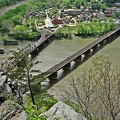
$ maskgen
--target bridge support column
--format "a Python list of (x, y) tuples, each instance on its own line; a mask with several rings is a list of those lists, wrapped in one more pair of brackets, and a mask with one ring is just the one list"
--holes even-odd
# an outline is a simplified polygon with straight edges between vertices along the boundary
[(65, 70), (70, 70), (71, 68), (71, 63), (66, 64), (62, 69)]
[(32, 55), (38, 55), (39, 51), (39, 49), (37, 48), (33, 51)]
[(116, 34), (115, 32), (113, 35), (113, 41), (115, 39), (117, 35)]
[(82, 56), (81, 55), (79, 56), (73, 61), (78, 62), (82, 61)]
[(106, 40), (104, 40), (100, 42), (100, 45), (105, 45), (106, 44)]
[(91, 55), (91, 50), (90, 49), (88, 50), (83, 54), (86, 56), (87, 56)]
[(116, 33), (118, 37), (120, 34), (120, 30), (118, 31), (116, 32), (118, 33)]
[(96, 45), (93, 47), (92, 46), (93, 51), (95, 51), (99, 49), (99, 45), (98, 44)]
[(51, 80), (57, 80), (58, 76), (58, 72), (55, 72), (49, 76), (48, 79)]
[(110, 35), (107, 39), (107, 43), (110, 43), (112, 41), (112, 37)]

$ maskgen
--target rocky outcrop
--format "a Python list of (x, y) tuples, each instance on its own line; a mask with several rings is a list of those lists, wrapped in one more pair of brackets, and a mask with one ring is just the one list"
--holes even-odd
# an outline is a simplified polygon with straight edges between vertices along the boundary
[(10, 87), (7, 83), (6, 85), (6, 76), (4, 75), (2, 76), (0, 76), (0, 103), (1, 105), (2, 101), (3, 103), (7, 96), (8, 97), (12, 95), (12, 92)]
[(8, 100), (9, 101), (5, 101), (0, 107), (0, 120), (26, 120), (27, 119), (27, 115), (23, 109), (20, 105), (12, 101)]
[(2, 75), (1, 77), (0, 75), (0, 104), (4, 102), (6, 99), (11, 98), (11, 95), (13, 99), (14, 97), (14, 100), (17, 100), (19, 104), (22, 103), (22, 96), (21, 89), (18, 89), (18, 83), (14, 81), (10, 81), (12, 80), (8, 78), (7, 77), (6, 75)]
[(71, 107), (60, 101), (60, 102), (57, 103), (46, 112), (43, 114), (41, 115), (45, 115), (47, 118), (47, 120), (54, 120), (56, 118), (60, 118), (60, 120), (87, 120), (84, 116), (79, 113), (76, 113)]
[(4, 54), (5, 53), (3, 49), (0, 48), (0, 54)]

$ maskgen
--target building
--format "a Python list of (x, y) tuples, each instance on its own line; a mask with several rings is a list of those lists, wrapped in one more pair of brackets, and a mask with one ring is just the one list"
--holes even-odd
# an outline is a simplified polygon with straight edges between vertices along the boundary
[(64, 14), (73, 15), (77, 15), (81, 14), (82, 10), (80, 9), (67, 9), (69, 10), (64, 10)]
[(114, 15), (113, 14), (110, 10), (106, 10), (104, 13), (106, 17), (110, 17)]
[(63, 24), (63, 20), (60, 18), (54, 18), (52, 21), (53, 24), (55, 25), (59, 24)]

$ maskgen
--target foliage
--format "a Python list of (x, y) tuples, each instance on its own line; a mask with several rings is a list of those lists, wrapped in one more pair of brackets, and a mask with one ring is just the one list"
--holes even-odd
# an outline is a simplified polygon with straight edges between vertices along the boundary
[(3, 36), (2, 37), (2, 41), (5, 41), (9, 38), (7, 37), (9, 36), (5, 35)]
[(0, 31), (4, 33), (4, 32), (8, 32), (12, 29), (14, 29), (12, 28), (16, 25), (20, 25), (22, 22), (23, 17), (22, 17), (25, 13), (26, 5), (24, 4), (19, 6), (14, 9), (12, 9), (4, 13), (4, 15), (0, 17), (0, 24), (1, 28)]
[(115, 12), (114, 15), (115, 18), (120, 18), (120, 12)]
[[(32, 89), (31, 85), (31, 81), (35, 81), (36, 79), (39, 80), (39, 83), (44, 80), (44, 77), (42, 77), (46, 74), (44, 73), (43, 73), (39, 70), (32, 70), (31, 68), (35, 65), (41, 62), (38, 61), (34, 63), (32, 63), (30, 62), (31, 58), (29, 57), (27, 52), (22, 50), (20, 50), (16, 52), (15, 51), (11, 51), (13, 54), (13, 56), (9, 58), (12, 62), (13, 60), (15, 65), (16, 64), (16, 66), (14, 65), (7, 66), (6, 69), (7, 70), (6, 74), (8, 78), (9, 78), (16, 83), (16, 88), (19, 93), (20, 103), (22, 103), (22, 97), (20, 93), (21, 92), (20, 87), (19, 85), (20, 81), (24, 81), (28, 83), (28, 86), (22, 86), (25, 88), (27, 87), (30, 91), (31, 96), (33, 104), (35, 105), (35, 102)], [(33, 75), (33, 73), (35, 73), (38, 75)]]
[[(44, 92), (43, 91), (41, 87), (38, 83), (42, 83), (40, 82), (44, 80), (44, 78), (43, 76), (47, 73), (41, 73), (41, 71), (40, 70), (36, 70), (30, 69), (35, 65), (36, 65), (41, 62), (38, 61), (34, 63), (30, 62), (30, 58), (28, 58), (28, 53), (22, 50), (17, 51), (19, 52), (10, 51), (14, 54), (13, 55), (11, 58), (8, 59), (13, 60), (18, 65), (14, 66), (9, 65), (11, 66), (6, 67), (7, 71), (6, 74), (8, 78), (9, 78), (16, 83), (17, 87), (16, 90), (20, 92), (20, 88), (19, 83), (20, 85), (21, 81), (25, 81), (29, 84), (28, 85), (30, 92), (30, 97), (24, 107), (25, 107), (25, 111), (26, 111), (29, 117), (28, 116), (28, 120), (46, 120), (46, 117), (44, 116), (39, 116), (41, 113), (47, 110), (51, 107), (58, 101), (51, 96)], [(18, 99), (18, 103), (20, 104), (22, 103), (22, 96), (18, 96), (21, 97), (21, 101), (20, 99)], [(36, 86), (37, 92), (36, 91), (33, 86)], [(37, 73), (37, 75), (33, 75), (33, 73)], [(24, 88), (27, 86), (23, 86)], [(20, 93), (18, 94), (21, 95)], [(36, 80), (37, 82), (35, 82)]]
[(111, 22), (107, 23), (95, 22), (91, 22), (87, 23), (80, 23), (76, 25), (78, 26), (73, 26), (69, 27), (59, 28), (56, 34), (59, 36), (65, 36), (67, 34), (68, 37), (69, 35), (70, 34), (78, 34), (82, 36), (99, 36), (104, 34), (110, 31), (115, 29), (116, 27), (116, 25), (115, 24)]
[[(47, 120), (46, 116), (42, 115), (39, 115), (42, 113), (46, 111), (52, 107), (56, 102), (57, 104), (57, 100), (51, 97), (47, 97), (47, 96), (43, 98), (40, 96), (44, 96), (42, 95), (41, 94), (38, 98), (38, 99), (35, 100), (39, 100), (35, 102), (38, 103), (39, 101), (39, 108), (37, 105), (37, 107), (31, 104), (31, 102), (27, 102), (29, 103), (25, 106), (25, 110), (29, 117), (28, 116), (28, 120), (32, 120), (30, 119), (35, 120)], [(40, 100), (41, 98), (41, 102)]]
[(40, 114), (38, 109), (37, 111), (37, 108), (31, 104), (29, 106), (25, 107), (25, 111), (28, 115), (28, 116), (27, 120), (46, 120), (46, 117), (44, 116), (39, 116)]
[(105, 10), (107, 7), (107, 3), (95, 2), (97, 1), (93, 2), (92, 3), (92, 8), (95, 9), (100, 9), (98, 10), (102, 9)]
[(74, 26), (70, 26), (72, 27), (65, 26), (67, 27), (60, 28), (57, 30), (56, 35), (57, 37), (62, 38), (60, 37), (65, 37), (69, 39), (72, 39), (72, 35), (77, 33), (77, 28)]
[(32, 29), (29, 28), (29, 27), (21, 25), (17, 25), (12, 32), (13, 33), (13, 37), (16, 39), (23, 40), (27, 39), (25, 40), (34, 40), (35, 38), (38, 34), (37, 32), (33, 32)]
[(117, 120), (119, 119), (119, 115), (120, 101), (119, 102), (120, 94), (120, 85), (119, 87), (120, 81), (120, 72), (119, 68), (112, 69), (112, 63), (109, 59), (109, 58), (101, 56), (96, 56), (93, 60), (90, 68), (83, 71), (84, 72), (80, 75), (81, 76), (76, 78), (74, 77), (72, 78), (69, 85), (68, 84), (67, 90), (65, 87), (64, 91), (62, 88), (62, 92), (65, 99), (75, 106), (80, 106), (80, 111), (87, 119), (91, 120), (95, 119), (96, 120), (98, 119), (103, 120)]
[(116, 25), (113, 23), (106, 23), (96, 22), (93, 22), (89, 23), (79, 24), (78, 33), (79, 34), (83, 35), (84, 36), (91, 35), (95, 36), (99, 36), (104, 34), (112, 30), (114, 30)]

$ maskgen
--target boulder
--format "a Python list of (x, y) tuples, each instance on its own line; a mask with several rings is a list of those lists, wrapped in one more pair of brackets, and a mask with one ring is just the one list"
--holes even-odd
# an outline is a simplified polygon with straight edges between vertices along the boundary
[(8, 100), (4, 102), (0, 107), (0, 120), (26, 120), (27, 119), (27, 115), (21, 106), (15, 102)]
[(0, 93), (5, 85), (5, 78), (6, 80), (5, 76), (0, 76)]
[(77, 113), (72, 109), (74, 108), (72, 108), (66, 104), (60, 101), (57, 103), (46, 112), (43, 114), (41, 115), (45, 115), (47, 118), (47, 120), (54, 120), (56, 118), (60, 118), (60, 120), (87, 120), (84, 116), (79, 113)]
[(6, 76), (2, 76), (1, 78), (0, 76), (0, 105), (3, 101), (4, 103), (4, 100), (7, 98), (5, 97), (10, 97), (12, 94), (11, 88), (10, 88), (9, 84), (6, 84)]
[(5, 84), (5, 80), (2, 75), (1, 77), (0, 75), (0, 104), (4, 102), (5, 98), (4, 93)]
[(3, 49), (0, 48), (0, 54), (4, 54), (5, 53)]

